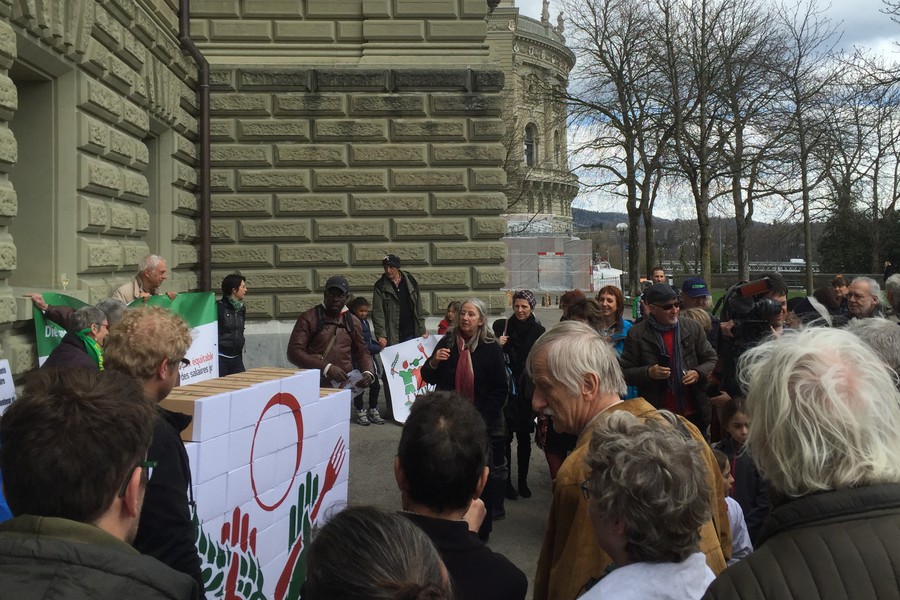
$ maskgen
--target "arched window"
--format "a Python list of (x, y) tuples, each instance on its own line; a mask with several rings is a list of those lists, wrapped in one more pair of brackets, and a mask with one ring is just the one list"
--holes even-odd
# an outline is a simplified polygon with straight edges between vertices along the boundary
[(535, 166), (537, 159), (537, 148), (536, 129), (534, 124), (530, 123), (525, 127), (524, 146), (524, 157), (526, 166), (530, 167)]

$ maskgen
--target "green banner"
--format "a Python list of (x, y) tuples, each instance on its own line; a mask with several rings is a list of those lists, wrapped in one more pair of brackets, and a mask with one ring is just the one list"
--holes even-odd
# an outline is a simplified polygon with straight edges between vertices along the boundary
[[(33, 312), (35, 327), (37, 352), (39, 365), (42, 365), (49, 355), (60, 343), (66, 332), (64, 328), (46, 318), (43, 312), (34, 306)], [(42, 295), (46, 303), (51, 306), (66, 306), (76, 310), (87, 305), (83, 300), (62, 294), (47, 292)]]
[(177, 295), (174, 300), (170, 300), (167, 295), (163, 294), (152, 296), (146, 300), (136, 299), (128, 307), (151, 306), (160, 306), (182, 317), (191, 328), (209, 324), (217, 321), (217, 313), (215, 305), (215, 298), (212, 292), (200, 292), (196, 293), (182, 293)]

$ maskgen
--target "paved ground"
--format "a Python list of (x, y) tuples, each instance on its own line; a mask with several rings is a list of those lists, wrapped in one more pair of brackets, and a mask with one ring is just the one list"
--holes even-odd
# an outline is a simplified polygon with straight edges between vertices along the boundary
[[(543, 452), (533, 445), (531, 465), (528, 480), (533, 493), (532, 498), (506, 502), (506, 519), (495, 523), (489, 544), (491, 548), (505, 555), (528, 575), (530, 591), (533, 587), (534, 574), (552, 495), (549, 474)], [(399, 510), (400, 499), (393, 473), (393, 463), (401, 429), (399, 425), (389, 422), (383, 426), (373, 425), (366, 427), (351, 424), (350, 443), (349, 502), (354, 505), (369, 504), (389, 510)], [(552, 308), (544, 309), (538, 308), (535, 313), (546, 327), (559, 321), (560, 311)], [(515, 458), (515, 441), (513, 451)]]

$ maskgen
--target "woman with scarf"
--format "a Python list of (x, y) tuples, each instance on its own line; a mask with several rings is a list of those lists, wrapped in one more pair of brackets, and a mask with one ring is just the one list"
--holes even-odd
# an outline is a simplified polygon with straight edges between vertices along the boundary
[(505, 454), (509, 469), (509, 476), (506, 482), (506, 499), (516, 499), (517, 492), (511, 481), (511, 444), (514, 433), (517, 441), (518, 495), (528, 499), (532, 494), (527, 484), (527, 478), (531, 454), (531, 433), (534, 429), (534, 413), (531, 407), (533, 386), (525, 373), (525, 362), (533, 344), (546, 330), (533, 313), (537, 300), (531, 291), (521, 290), (512, 295), (513, 315), (505, 319), (500, 319), (494, 322), (493, 329), (503, 350), (504, 356), (510, 372), (513, 385), (510, 390), (508, 403), (504, 412), (507, 426)]
[(504, 452), (506, 436), (502, 411), (507, 398), (508, 387), (505, 363), (501, 347), (486, 324), (486, 306), (481, 300), (472, 298), (463, 302), (456, 321), (439, 342), (431, 356), (421, 370), (423, 379), (440, 390), (455, 391), (472, 402), (483, 418), (491, 439), (490, 478), (481, 497), (487, 510), (487, 515), (479, 532), (479, 538), (486, 540), (492, 527), (494, 499), (503, 493), (503, 485), (507, 478), (508, 468)]
[(246, 278), (239, 274), (229, 274), (223, 279), (221, 287), (223, 293), (222, 298), (217, 301), (219, 343), (218, 348), (219, 373), (220, 377), (245, 371), (242, 356), (245, 343), (244, 331), (246, 311), (243, 300), (247, 291)]
[(99, 309), (91, 306), (87, 306), (79, 309), (73, 313), (69, 321), (69, 329), (58, 346), (52, 351), (42, 366), (49, 369), (74, 368), (85, 368), (96, 371), (103, 371), (103, 361), (102, 346), (109, 332), (109, 324), (105, 313)]

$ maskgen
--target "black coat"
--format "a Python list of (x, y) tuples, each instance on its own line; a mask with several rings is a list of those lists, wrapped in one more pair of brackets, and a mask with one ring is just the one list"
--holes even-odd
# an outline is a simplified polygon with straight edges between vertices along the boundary
[[(479, 411), (487, 425), (489, 433), (496, 435), (503, 431), (503, 423), (500, 417), (507, 398), (508, 388), (505, 364), (501, 348), (496, 342), (479, 342), (476, 349), (471, 355), (474, 378), (474, 406)], [(451, 391), (455, 390), (456, 365), (459, 359), (459, 352), (455, 343), (445, 335), (439, 342), (431, 356), (421, 371), (424, 380), (442, 390)], [(432, 359), (439, 348), (446, 348), (450, 345), (450, 356), (448, 360), (440, 362), (437, 369), (432, 367)], [(499, 427), (500, 431), (495, 431)]]
[(244, 331), (246, 310), (244, 306), (237, 311), (227, 298), (223, 298), (216, 301), (218, 316), (218, 352), (223, 355), (230, 356), (241, 356), (244, 348), (245, 342)]
[(507, 364), (510, 368), (515, 388), (515, 396), (511, 395), (505, 413), (515, 432), (531, 432), (533, 429), (534, 414), (531, 405), (533, 393), (533, 384), (527, 380), (526, 361), (533, 345), (546, 330), (532, 314), (524, 321), (520, 321), (514, 316), (504, 319), (499, 319), (494, 322), (492, 328), (498, 338), (506, 333), (508, 340), (502, 348)]
[(147, 486), (137, 534), (133, 544), (140, 552), (156, 558), (173, 569), (191, 576), (197, 581), (202, 594), (204, 587), (201, 571), (201, 562), (195, 542), (196, 534), (189, 503), (188, 492), (191, 482), (189, 460), (179, 433), (190, 424), (190, 416), (160, 408), (154, 427), (152, 442), (148, 451), (148, 460), (159, 461)]
[(99, 371), (98, 365), (88, 354), (83, 341), (75, 333), (71, 332), (65, 335), (60, 344), (50, 354), (42, 366), (42, 368), (54, 369), (77, 368), (83, 368), (95, 371)]
[(764, 521), (769, 513), (769, 505), (767, 489), (767, 485), (760, 474), (751, 457), (747, 452), (736, 451), (733, 440), (729, 437), (714, 445), (713, 447), (723, 452), (729, 459), (731, 466), (731, 472), (734, 479), (734, 487), (733, 498), (740, 504), (751, 540), (754, 546), (758, 545), (760, 531)]
[(418, 526), (428, 535), (441, 555), (451, 579), (455, 597), (461, 600), (524, 600), (527, 593), (528, 582), (524, 573), (505, 557), (489, 549), (475, 534), (468, 531), (467, 524), (463, 521), (452, 521), (424, 516), (412, 513), (402, 513)]

